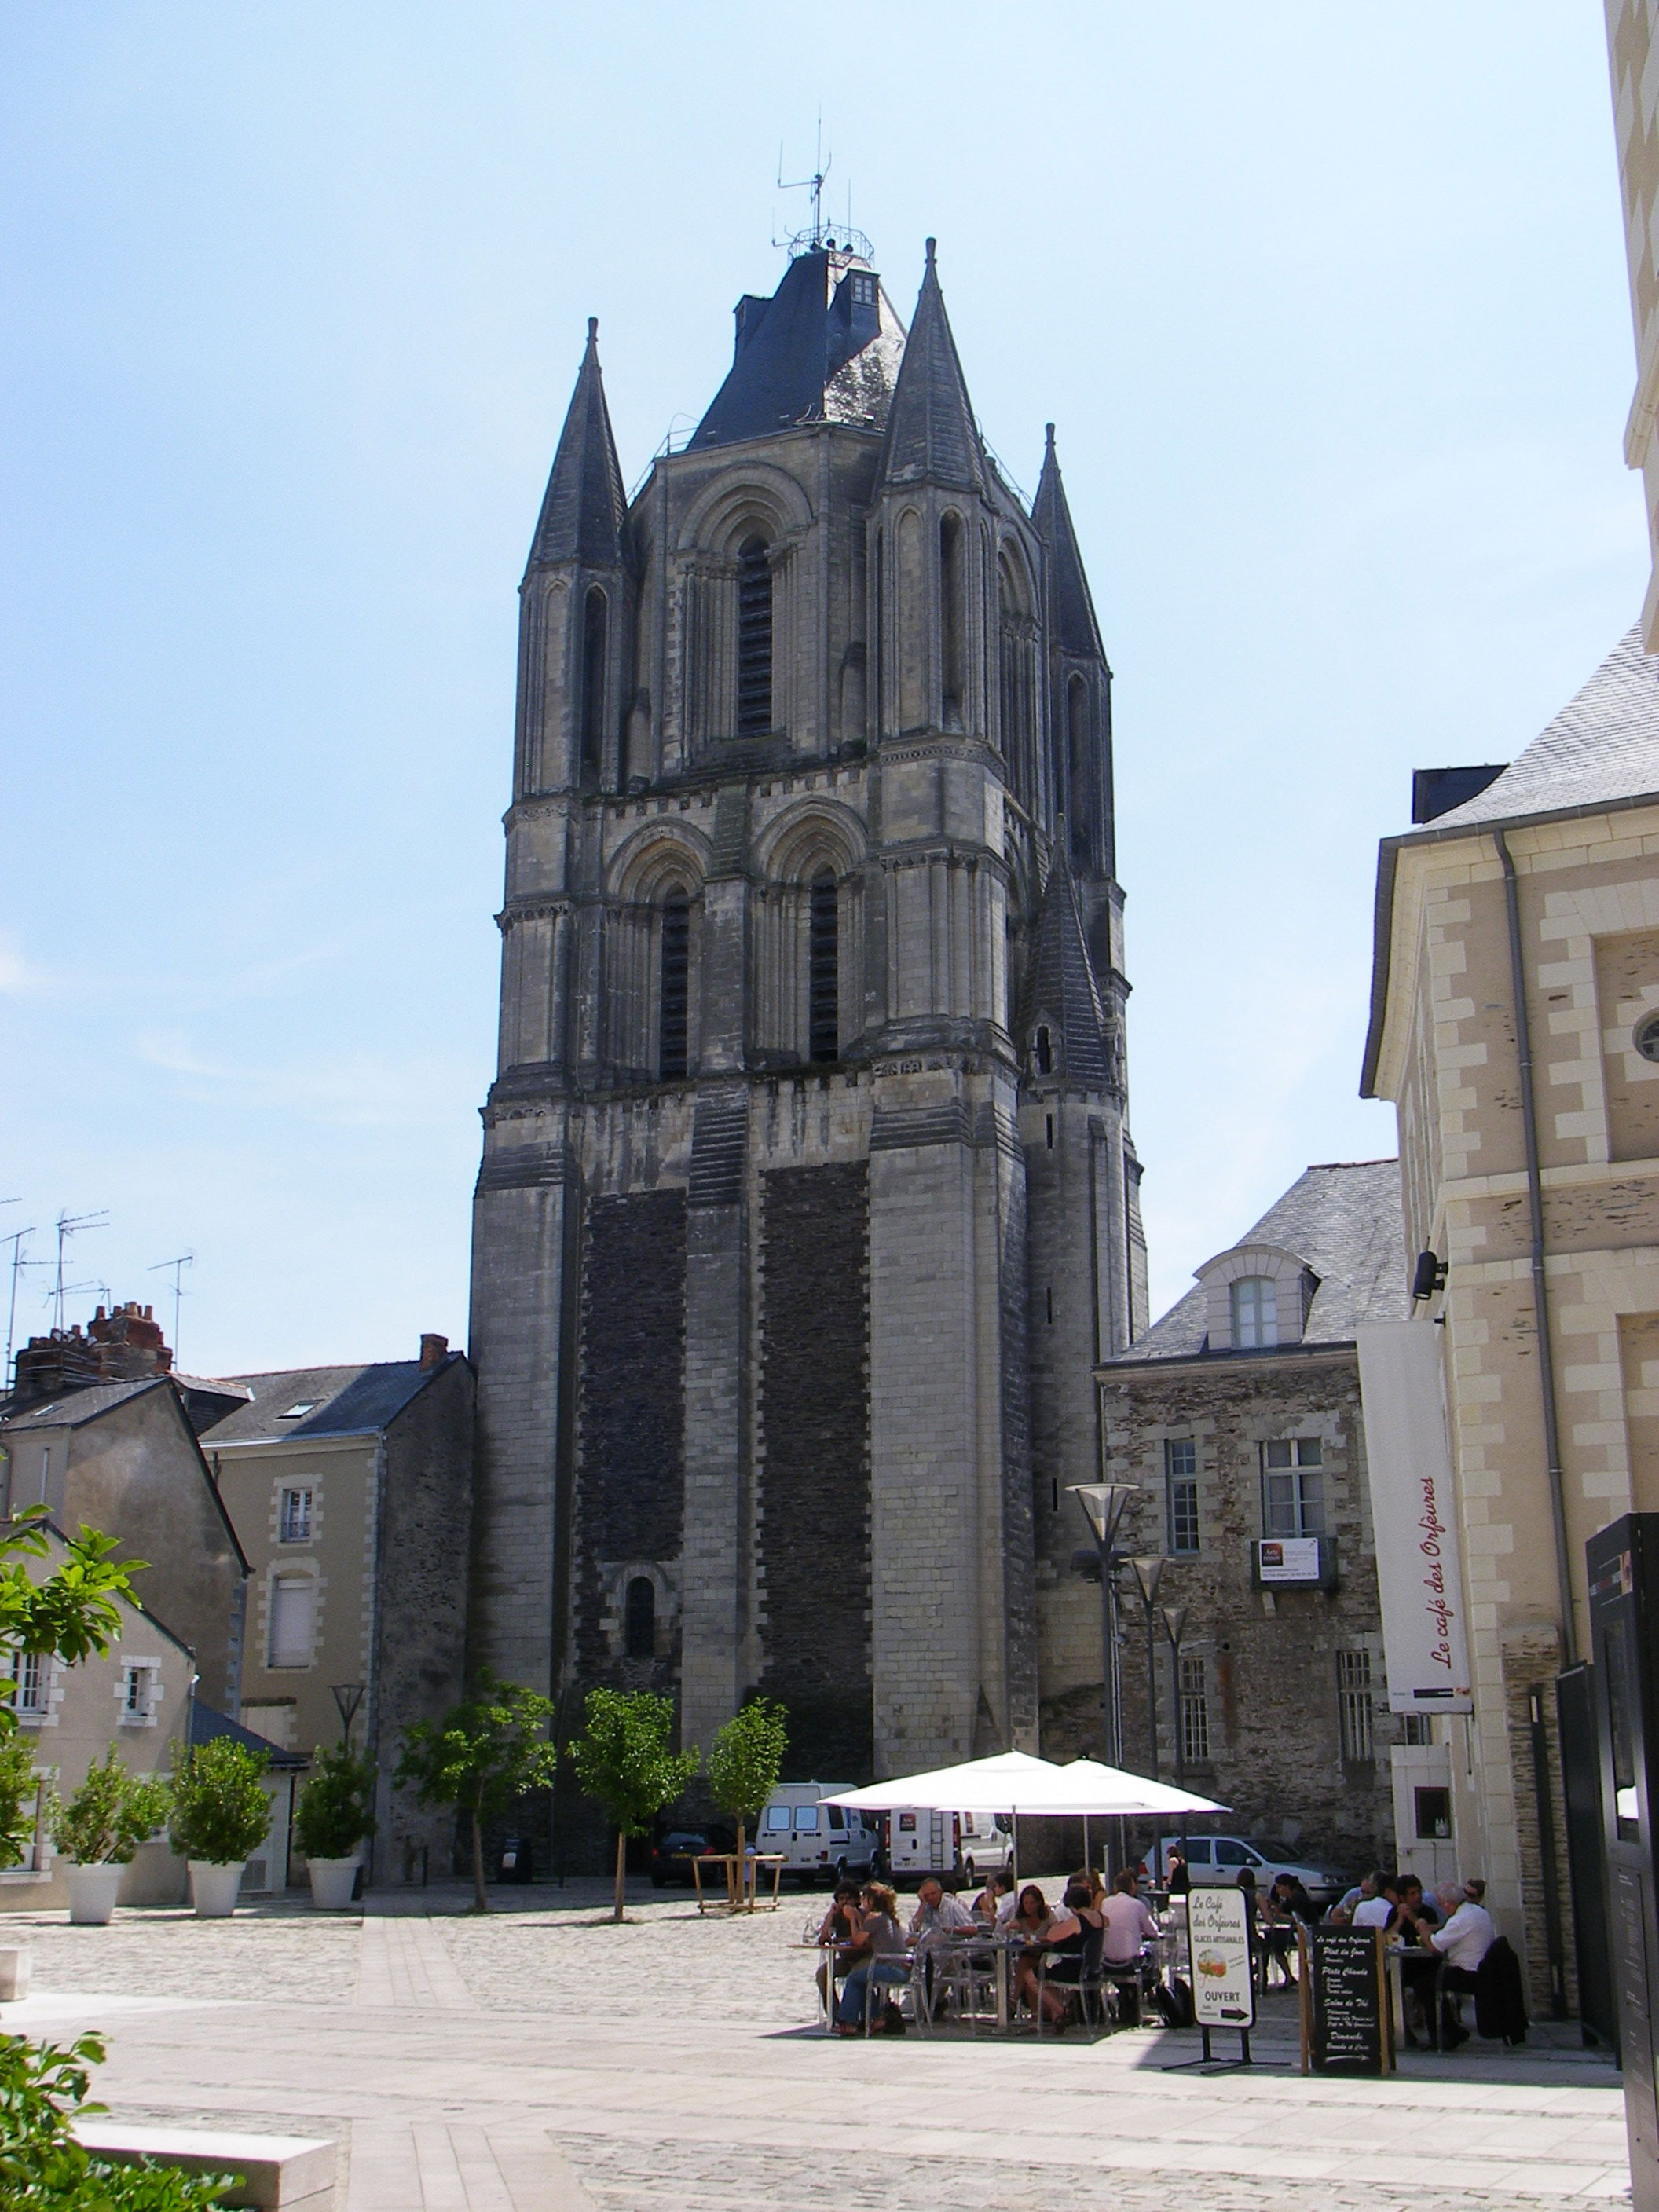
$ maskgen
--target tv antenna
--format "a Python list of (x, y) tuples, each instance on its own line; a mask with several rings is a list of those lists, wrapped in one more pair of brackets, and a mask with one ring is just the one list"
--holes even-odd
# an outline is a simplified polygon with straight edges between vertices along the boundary
[(54, 1329), (61, 1333), (64, 1324), (64, 1300), (68, 1291), (91, 1286), (83, 1285), (65, 1286), (64, 1274), (66, 1241), (71, 1237), (85, 1230), (107, 1226), (109, 1211), (103, 1209), (78, 1217), (70, 1217), (61, 1211), (55, 1224), (57, 1237), (57, 1255), (54, 1288), (52, 1297), (54, 1308)]
[(174, 1316), (172, 1346), (175, 1364), (178, 1359), (180, 1304), (183, 1294), (181, 1282), (182, 1270), (194, 1263), (194, 1251), (188, 1251), (165, 1262), (155, 1263), (145, 1271), (158, 1272), (170, 1269), (173, 1274)]
[(823, 149), (822, 111), (817, 119), (814, 170), (807, 179), (787, 179), (782, 176), (783, 147), (780, 145), (777, 176), (778, 190), (805, 189), (810, 193), (811, 226), (787, 239), (773, 239), (774, 246), (787, 249), (792, 258), (840, 246), (866, 260), (873, 251), (870, 240), (850, 226), (850, 185), (848, 197), (849, 222), (840, 239), (827, 233), (823, 213), (823, 188), (833, 163), (833, 155), (826, 156)]
[(23, 1257), (23, 1246), (26, 1240), (36, 1232), (32, 1225), (0, 1239), (0, 1244), (9, 1243), (13, 1248), (7, 1339), (3, 1376), (0, 1377), (0, 1389), (9, 1389), (11, 1383), (15, 1334), (15, 1313), (19, 1279), (22, 1269), (32, 1263)]

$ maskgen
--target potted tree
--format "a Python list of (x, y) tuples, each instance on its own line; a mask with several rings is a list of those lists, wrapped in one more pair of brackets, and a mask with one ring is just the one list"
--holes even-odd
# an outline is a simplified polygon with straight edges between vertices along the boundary
[(179, 1760), (173, 1777), (169, 1835), (173, 1849), (187, 1860), (197, 1915), (204, 1918), (232, 1916), (246, 1860), (264, 1839), (270, 1822), (270, 1804), (261, 1782), (269, 1757), (222, 1736), (188, 1750)]
[(71, 1924), (101, 1925), (109, 1923), (125, 1871), (139, 1845), (167, 1821), (170, 1796), (167, 1785), (156, 1777), (131, 1774), (112, 1744), (103, 1761), (93, 1763), (80, 1787), (66, 1802), (54, 1790), (48, 1804), (48, 1822), (54, 1849), (71, 1863), (67, 1869)]
[(348, 1743), (318, 1753), (312, 1774), (301, 1796), (295, 1816), (295, 1839), (307, 1859), (313, 1905), (319, 1910), (341, 1911), (351, 1905), (359, 1860), (359, 1847), (376, 1829), (372, 1808), (377, 1772), (372, 1761), (355, 1757)]

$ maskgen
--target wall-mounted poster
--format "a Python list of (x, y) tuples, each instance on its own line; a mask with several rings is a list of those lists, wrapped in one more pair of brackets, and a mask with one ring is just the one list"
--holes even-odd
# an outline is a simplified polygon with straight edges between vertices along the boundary
[(1243, 1891), (1231, 1887), (1200, 1887), (1188, 1893), (1189, 1956), (1195, 2023), (1201, 2027), (1222, 2027), (1247, 2032), (1255, 2022), (1255, 1996), (1250, 1954), (1248, 1901)]

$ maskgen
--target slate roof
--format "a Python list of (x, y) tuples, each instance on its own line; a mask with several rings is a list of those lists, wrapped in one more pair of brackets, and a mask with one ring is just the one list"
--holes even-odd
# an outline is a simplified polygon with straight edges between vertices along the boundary
[(1047, 424), (1045, 456), (1032, 510), (1032, 520), (1048, 550), (1051, 622), (1054, 637), (1065, 653), (1079, 657), (1105, 659), (1100, 631), (1057, 460), (1054, 423)]
[(1629, 631), (1570, 702), (1495, 781), (1474, 798), (1437, 818), (1431, 826), (1437, 833), (1522, 816), (1659, 793), (1659, 660), (1643, 651), (1639, 625)]
[[(738, 306), (737, 349), (732, 367), (690, 442), (691, 451), (738, 442), (818, 420), (842, 421), (878, 429), (885, 422), (905, 344), (905, 334), (874, 272), (858, 258), (819, 250), (795, 257), (769, 300), (749, 295)], [(854, 276), (872, 279), (873, 298), (866, 304), (854, 299)]]
[(576, 562), (591, 568), (617, 568), (625, 564), (626, 500), (605, 399), (597, 349), (597, 319), (589, 319), (586, 345), (543, 502), (529, 561), (531, 568), (559, 562)]
[(307, 1755), (290, 1751), (246, 1728), (243, 1724), (197, 1701), (191, 1701), (189, 1742), (192, 1748), (226, 1737), (248, 1749), (266, 1752), (272, 1771), (298, 1771), (310, 1763)]
[[(1361, 1323), (1407, 1318), (1409, 1310), (1399, 1161), (1390, 1160), (1311, 1165), (1237, 1244), (1271, 1243), (1301, 1258), (1321, 1279), (1310, 1306), (1302, 1341), (1307, 1345), (1349, 1342)], [(1127, 1352), (1110, 1364), (1116, 1366), (1200, 1353), (1206, 1344), (1206, 1292), (1196, 1285)], [(1218, 1359), (1272, 1356), (1223, 1350), (1212, 1355)]]
[(1071, 870), (1063, 858), (1056, 854), (1046, 884), (1025, 996), (1024, 1035), (1029, 1046), (1036, 1025), (1045, 1017), (1060, 1028), (1063, 1074), (1095, 1088), (1111, 1089), (1115, 1075), (1106, 1039), (1107, 1020), (1104, 1004), (1086, 942)]
[[(375, 1434), (388, 1425), (431, 1378), (463, 1354), (451, 1352), (437, 1367), (422, 1367), (419, 1361), (390, 1362), (244, 1376), (228, 1379), (249, 1386), (251, 1401), (204, 1433), (204, 1447)], [(291, 1406), (310, 1402), (315, 1410), (297, 1419), (284, 1419)]]
[(63, 1390), (41, 1405), (33, 1405), (4, 1419), (3, 1425), (8, 1432), (33, 1428), (71, 1428), (87, 1425), (131, 1398), (167, 1384), (167, 1376), (152, 1375), (120, 1382)]
[(883, 483), (919, 480), (974, 489), (985, 488), (987, 465), (938, 278), (934, 240), (928, 239), (923, 280), (889, 414), (882, 471)]

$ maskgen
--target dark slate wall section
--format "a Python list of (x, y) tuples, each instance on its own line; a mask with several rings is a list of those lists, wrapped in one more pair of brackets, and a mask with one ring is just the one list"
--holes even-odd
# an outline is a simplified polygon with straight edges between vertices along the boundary
[(579, 1468), (575, 1513), (575, 1644), (578, 1674), (588, 1682), (617, 1673), (605, 1616), (608, 1594), (599, 1572), (599, 1564), (632, 1561), (678, 1562), (681, 1552), (684, 1498), (684, 1350), (687, 1218), (684, 1192), (672, 1190), (593, 1200), (588, 1210), (583, 1254)]
[(868, 1184), (866, 1167), (860, 1164), (774, 1170), (763, 1176), (759, 1462), (757, 1509), (763, 1667), (760, 1689), (789, 1708), (790, 1745), (785, 1778), (869, 1780), (874, 1769), (870, 1638), (870, 1425), (868, 1358)]

